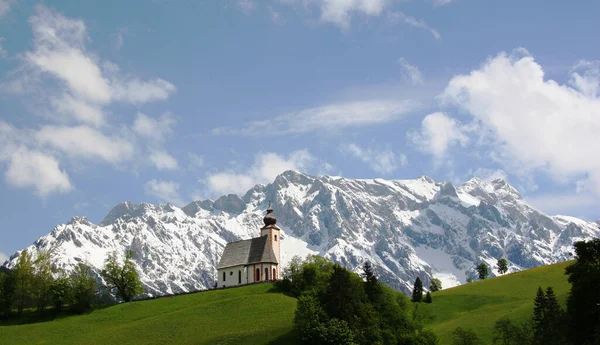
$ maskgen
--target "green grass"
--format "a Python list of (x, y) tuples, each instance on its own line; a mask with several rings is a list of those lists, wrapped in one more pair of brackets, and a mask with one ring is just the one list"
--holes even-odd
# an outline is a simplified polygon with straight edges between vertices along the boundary
[(544, 289), (548, 286), (552, 286), (560, 303), (564, 305), (570, 287), (563, 269), (571, 262), (565, 262), (548, 266), (544, 266), (499, 277), (471, 283), (433, 293), (433, 304), (427, 304), (421, 303), (419, 307), (425, 326), (435, 332), (439, 336), (441, 345), (452, 344), (452, 331), (459, 326), (473, 329), (486, 344), (492, 342), (492, 328), (496, 320), (507, 315), (512, 321), (521, 322), (531, 316), (533, 309), (533, 300), (539, 285)]
[(79, 316), (70, 316), (45, 322), (24, 325), (0, 326), (0, 344), (147, 344), (252, 344), (289, 343), (296, 300), (279, 293), (271, 293), (273, 284), (260, 284), (245, 287), (211, 291), (195, 294), (122, 304), (95, 310), (88, 314)]

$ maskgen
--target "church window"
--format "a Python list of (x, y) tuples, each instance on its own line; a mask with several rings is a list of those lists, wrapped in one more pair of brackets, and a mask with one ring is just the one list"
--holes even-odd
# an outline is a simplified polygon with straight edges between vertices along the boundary
[(267, 268), (265, 268), (265, 280), (269, 280), (269, 269)]
[(273, 272), (272, 279), (275, 280), (277, 279), (276, 274), (276, 270), (277, 269), (273, 268)]
[(256, 270), (255, 281), (260, 281), (260, 270), (258, 267)]
[(238, 273), (238, 283), (241, 284), (242, 282), (242, 274), (241, 269)]
[(223, 281), (226, 281), (226, 274), (227, 273), (223, 272)]
[(277, 241), (277, 235), (274, 235), (274, 241)]
[(233, 271), (230, 271), (230, 275), (233, 275)]

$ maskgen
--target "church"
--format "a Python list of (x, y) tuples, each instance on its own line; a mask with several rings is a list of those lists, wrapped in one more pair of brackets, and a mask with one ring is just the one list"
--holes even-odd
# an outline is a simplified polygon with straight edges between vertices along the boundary
[(276, 225), (277, 221), (270, 204), (266, 215), (263, 219), (264, 225), (260, 230), (260, 237), (228, 243), (225, 248), (217, 267), (218, 273), (217, 287), (222, 288), (242, 285), (279, 279), (280, 249), (280, 229)]

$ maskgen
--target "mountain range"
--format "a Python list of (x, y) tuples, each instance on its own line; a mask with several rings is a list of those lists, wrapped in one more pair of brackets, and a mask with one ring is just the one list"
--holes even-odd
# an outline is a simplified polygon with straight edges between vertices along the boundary
[[(278, 175), (271, 184), (254, 186), (242, 198), (232, 193), (213, 200), (195, 201), (182, 208), (173, 205), (123, 202), (115, 206), (99, 224), (93, 224), (84, 217), (73, 217), (69, 222), (57, 226), (26, 249), (35, 256), (41, 250), (49, 250), (55, 266), (68, 271), (79, 262), (86, 262), (98, 273), (108, 253), (115, 251), (122, 254), (125, 249), (131, 249), (147, 294), (152, 296), (211, 288), (216, 280), (216, 266), (226, 243), (258, 236), (265, 210), (271, 201), (281, 229), (281, 252), (284, 267), (295, 255), (319, 254), (358, 272), (366, 260), (372, 263), (381, 281), (400, 291), (409, 292), (417, 275), (428, 287), (431, 277), (440, 279), (444, 288), (460, 284), (476, 276), (475, 265), (485, 261), (490, 267), (492, 276), (496, 274), (495, 264), (500, 257), (509, 260), (509, 272), (571, 259), (573, 241), (600, 237), (600, 224), (567, 216), (550, 216), (531, 207), (514, 187), (502, 179), (487, 181), (474, 178), (459, 186), (424, 176), (411, 180), (355, 179), (332, 176), (313, 176), (290, 170)], [(11, 256), (3, 265), (10, 268), (16, 264), (20, 251)]]

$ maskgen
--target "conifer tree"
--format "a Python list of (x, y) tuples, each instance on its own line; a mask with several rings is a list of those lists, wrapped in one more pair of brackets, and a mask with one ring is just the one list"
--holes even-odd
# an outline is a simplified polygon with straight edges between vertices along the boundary
[(365, 285), (365, 291), (371, 302), (375, 302), (379, 297), (381, 291), (379, 286), (378, 280), (373, 270), (371, 263), (369, 261), (365, 261), (363, 268), (363, 276), (366, 280)]
[(12, 309), (13, 297), (15, 291), (15, 287), (14, 272), (6, 270), (8, 271), (0, 271), (0, 317), (5, 317), (9, 315)]
[(421, 302), (423, 298), (423, 285), (421, 280), (420, 277), (417, 277), (414, 284), (412, 296), (412, 301), (415, 302)]
[(505, 274), (508, 270), (508, 262), (506, 259), (502, 258), (498, 260), (497, 265), (498, 272), (501, 274)]
[(427, 293), (424, 300), (425, 303), (432, 303), (432, 297), (430, 292), (427, 292)]

